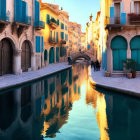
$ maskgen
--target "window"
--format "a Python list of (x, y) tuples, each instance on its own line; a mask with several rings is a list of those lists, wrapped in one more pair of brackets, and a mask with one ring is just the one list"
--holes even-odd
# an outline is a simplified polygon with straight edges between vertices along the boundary
[(59, 27), (59, 19), (57, 19), (57, 24)]
[(51, 23), (50, 22), (50, 16), (51, 15), (47, 14), (47, 24)]
[(134, 11), (136, 14), (140, 14), (140, 2), (139, 1), (135, 1), (137, 2), (134, 2)]
[(61, 39), (64, 40), (64, 32), (61, 32)]
[(65, 30), (67, 30), (67, 26), (65, 24)]
[(61, 23), (61, 29), (64, 29), (64, 25), (65, 24)]

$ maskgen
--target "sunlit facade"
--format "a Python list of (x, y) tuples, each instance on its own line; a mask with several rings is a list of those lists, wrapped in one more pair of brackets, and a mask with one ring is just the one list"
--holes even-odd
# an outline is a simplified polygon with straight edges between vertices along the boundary
[(42, 16), (44, 23), (45, 21), (45, 28), (46, 29), (42, 30), (43, 36), (45, 38), (44, 43), (44, 59), (46, 67), (49, 64), (62, 62), (66, 60), (67, 53), (67, 49), (69, 45), (68, 42), (68, 28), (69, 16), (67, 12), (63, 11), (62, 7), (60, 11), (59, 6), (60, 5), (56, 5), (47, 3), (42, 3), (41, 6), (41, 18)]
[(69, 53), (78, 52), (81, 48), (81, 40), (80, 35), (81, 37), (81, 25), (75, 22), (69, 22), (68, 26), (69, 36)]

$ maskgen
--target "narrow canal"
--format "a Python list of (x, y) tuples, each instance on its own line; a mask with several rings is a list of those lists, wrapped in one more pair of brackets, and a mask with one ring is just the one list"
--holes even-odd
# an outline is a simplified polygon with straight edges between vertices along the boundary
[(13, 89), (6, 91), (0, 93), (0, 140), (47, 140), (51, 139), (58, 140), (131, 140), (140, 139), (140, 100), (132, 98), (111, 92), (96, 88), (91, 86), (88, 80), (90, 69), (87, 65), (82, 64), (78, 64), (73, 66), (72, 68), (53, 75), (32, 83)]

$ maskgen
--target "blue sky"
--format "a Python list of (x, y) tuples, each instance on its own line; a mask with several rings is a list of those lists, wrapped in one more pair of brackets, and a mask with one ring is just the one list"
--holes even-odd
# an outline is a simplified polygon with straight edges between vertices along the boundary
[(82, 31), (85, 32), (86, 25), (86, 21), (87, 22), (89, 21), (89, 17), (92, 12), (94, 20), (96, 17), (97, 11), (101, 10), (100, 9), (100, 0), (42, 0), (42, 2), (45, 2), (55, 4), (59, 4), (61, 8), (62, 6), (64, 11), (68, 11), (69, 12), (70, 20), (70, 21), (75, 22), (76, 22), (82, 25)]

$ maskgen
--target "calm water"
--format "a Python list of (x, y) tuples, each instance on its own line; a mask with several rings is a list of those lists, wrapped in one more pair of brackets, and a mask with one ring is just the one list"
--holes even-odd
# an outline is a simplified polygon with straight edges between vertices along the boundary
[(76, 65), (71, 69), (67, 70), (45, 78), (39, 81), (14, 89), (0, 93), (0, 140), (57, 140), (123, 140), (140, 140), (140, 100), (102, 90), (91, 86), (88, 80), (88, 75), (90, 71), (87, 65)]

